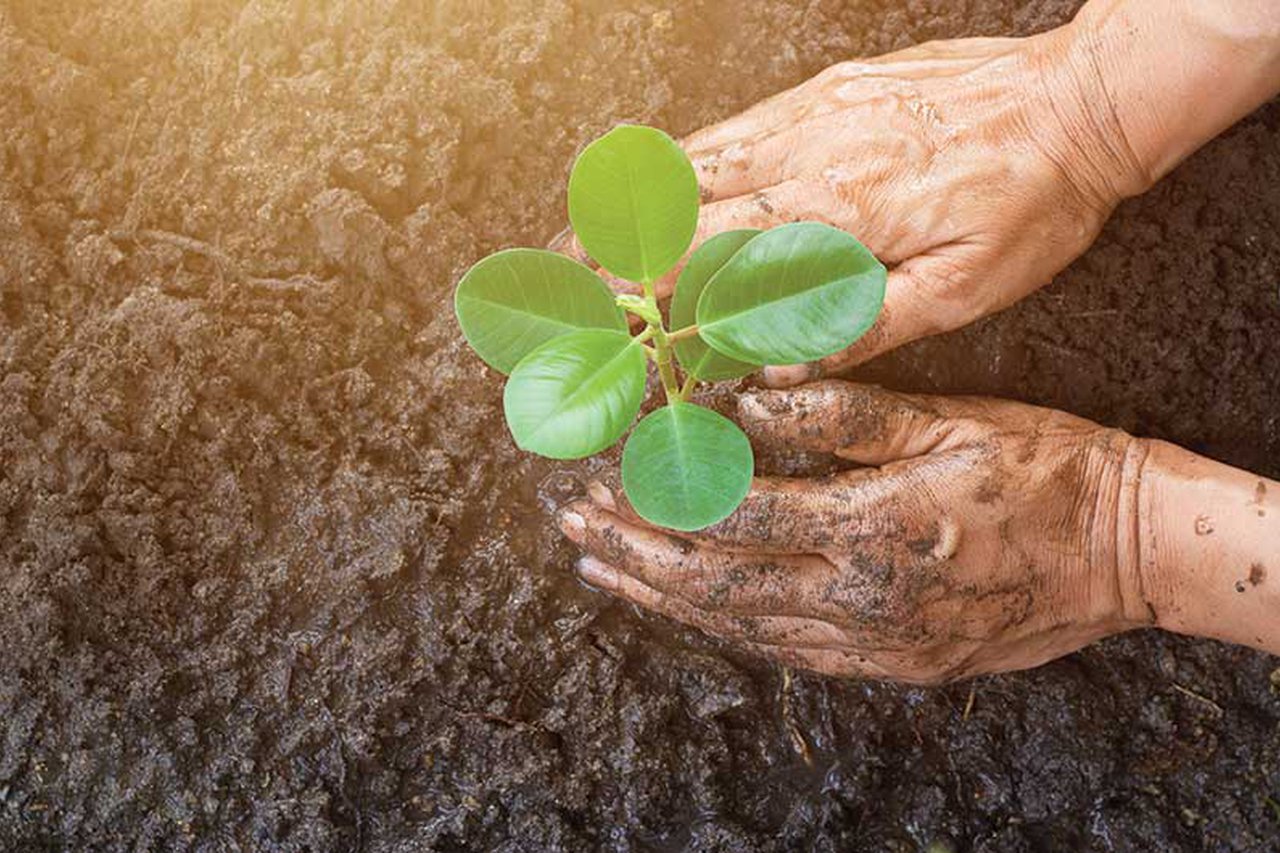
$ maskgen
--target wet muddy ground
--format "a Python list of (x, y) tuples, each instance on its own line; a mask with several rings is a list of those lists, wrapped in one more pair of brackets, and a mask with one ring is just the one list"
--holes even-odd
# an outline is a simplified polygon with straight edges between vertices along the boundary
[[(0, 849), (13, 850), (1276, 850), (1280, 843), (1280, 662), (1261, 653), (1147, 632), (1115, 639), (1035, 671), (931, 690), (845, 682), (783, 672), (578, 586), (546, 510), (574, 490), (578, 471), (540, 465), (515, 452), (502, 427), (499, 384), (461, 344), (448, 301), (453, 280), (475, 259), (499, 246), (540, 244), (561, 228), (563, 185), (574, 150), (618, 120), (640, 120), (683, 134), (845, 58), (945, 36), (1031, 33), (1067, 19), (1073, 2), (447, 2), (196, 0), (0, 0)], [(1000, 316), (877, 362), (862, 375), (899, 388), (1001, 395), (1058, 407), (1280, 477), (1280, 104), (1272, 103), (1204, 150), (1151, 193), (1122, 207), (1093, 250), (1042, 293)]]

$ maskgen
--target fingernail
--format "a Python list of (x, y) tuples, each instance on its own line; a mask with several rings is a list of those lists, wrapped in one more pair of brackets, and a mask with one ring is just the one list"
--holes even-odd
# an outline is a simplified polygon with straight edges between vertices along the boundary
[(609, 488), (599, 481), (593, 481), (587, 485), (588, 495), (594, 503), (603, 508), (612, 511), (616, 511), (617, 505), (613, 495)]
[(608, 592), (614, 585), (613, 581), (615, 574), (611, 568), (595, 558), (588, 555), (581, 558), (575, 563), (575, 569), (581, 581), (594, 588)]
[(574, 510), (570, 509), (566, 509), (561, 512), (559, 518), (559, 525), (562, 531), (568, 536), (576, 541), (585, 531), (585, 520), (581, 514)]
[(804, 365), (768, 366), (764, 368), (762, 374), (765, 384), (774, 388), (788, 388), (811, 380), (818, 377), (818, 371), (815, 365), (802, 364)]

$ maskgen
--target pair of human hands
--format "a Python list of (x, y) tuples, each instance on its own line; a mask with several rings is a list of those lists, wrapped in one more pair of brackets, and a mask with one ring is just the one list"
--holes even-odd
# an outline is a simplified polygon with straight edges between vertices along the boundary
[[(928, 44), (868, 61), (840, 63), (799, 86), (685, 140), (705, 197), (696, 242), (726, 230), (818, 219), (853, 232), (891, 267), (882, 314), (874, 328), (851, 348), (814, 365), (768, 367), (762, 379), (776, 390), (750, 392), (740, 400), (739, 419), (755, 442), (830, 452), (866, 467), (821, 480), (759, 479), (734, 516), (697, 534), (679, 536), (649, 526), (628, 509), (619, 490), (593, 483), (590, 499), (563, 510), (560, 527), (589, 553), (578, 563), (579, 576), (592, 585), (790, 664), (819, 671), (926, 683), (1037, 665), (1109, 634), (1155, 621), (1133, 541), (1136, 481), (1149, 443), (1062, 413), (1002, 401), (914, 397), (831, 380), (809, 384), (913, 340), (956, 328), (1027, 296), (1085, 250), (1120, 199), (1143, 191), (1171, 164), (1120, 121), (1095, 57), (1079, 52), (1088, 39), (1066, 29), (1026, 39), (976, 39)], [(588, 261), (569, 234), (556, 247)], [(670, 278), (657, 284), (659, 297), (670, 293)]]

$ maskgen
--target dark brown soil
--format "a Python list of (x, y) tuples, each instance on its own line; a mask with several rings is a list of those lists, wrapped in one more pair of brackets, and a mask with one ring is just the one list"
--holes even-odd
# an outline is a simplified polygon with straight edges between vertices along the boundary
[[(1275, 850), (1280, 844), (1280, 702), (1274, 657), (1150, 632), (1116, 639), (1036, 671), (930, 691), (782, 675), (781, 671), (577, 586), (568, 570), (574, 554), (548, 522), (547, 509), (575, 489), (576, 472), (539, 466), (513, 450), (500, 420), (500, 386), (461, 345), (448, 300), (454, 278), (480, 255), (504, 245), (541, 244), (561, 227), (563, 182), (574, 149), (620, 119), (643, 120), (683, 134), (840, 59), (946, 36), (1031, 33), (1067, 19), (1073, 2), (621, 2), (286, 0), (0, 0), (0, 847), (9, 850)], [(1094, 250), (1035, 298), (976, 327), (883, 359), (864, 374), (900, 388), (995, 394), (1049, 404), (1280, 477), (1280, 104), (1271, 104), (1214, 143), (1148, 195), (1121, 208)]]

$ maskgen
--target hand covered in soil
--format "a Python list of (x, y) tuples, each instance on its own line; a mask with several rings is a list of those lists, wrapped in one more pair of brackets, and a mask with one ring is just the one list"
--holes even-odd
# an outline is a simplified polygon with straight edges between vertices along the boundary
[(593, 483), (591, 501), (575, 503), (561, 514), (561, 529), (589, 553), (577, 565), (581, 577), (591, 585), (790, 665), (829, 673), (927, 683), (1035, 666), (1105, 636), (1154, 620), (1142, 599), (1121, 515), (1132, 510), (1127, 494), (1137, 439), (1066, 414), (997, 400), (908, 396), (861, 385), (828, 381), (789, 391), (763, 391), (741, 398), (738, 418), (756, 443), (829, 452), (867, 467), (815, 480), (758, 478), (747, 501), (730, 518), (698, 533), (677, 536), (649, 526), (628, 509), (620, 492)]

